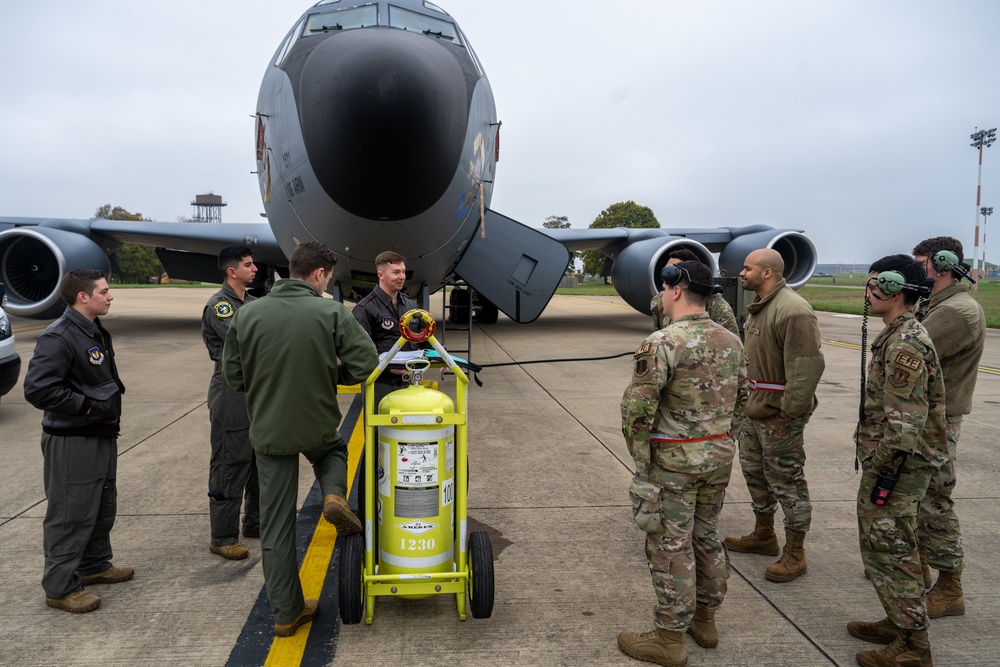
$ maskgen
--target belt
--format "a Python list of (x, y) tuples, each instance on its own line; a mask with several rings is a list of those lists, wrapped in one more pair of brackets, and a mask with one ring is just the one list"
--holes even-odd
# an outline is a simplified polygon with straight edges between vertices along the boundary
[(650, 434), (650, 441), (657, 442), (698, 442), (724, 438), (730, 436), (729, 432), (720, 434), (695, 438), (675, 438), (659, 433)]
[(762, 391), (783, 392), (785, 391), (785, 385), (781, 383), (772, 383), (751, 379), (747, 381), (750, 389)]

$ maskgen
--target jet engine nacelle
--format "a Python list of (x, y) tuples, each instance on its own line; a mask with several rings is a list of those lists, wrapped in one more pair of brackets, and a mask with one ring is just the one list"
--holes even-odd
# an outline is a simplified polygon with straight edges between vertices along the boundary
[(66, 306), (60, 297), (58, 289), (61, 279), (68, 271), (76, 269), (96, 269), (110, 275), (110, 265), (107, 255), (95, 242), (81, 234), (43, 226), (11, 228), (0, 233), (0, 281), (6, 285), (8, 298), (7, 311), (16, 316), (39, 318), (55, 318), (62, 314)]
[(761, 226), (742, 228), (729, 228), (734, 237), (721, 252), (719, 260), (720, 272), (722, 276), (738, 277), (748, 254), (757, 249), (770, 248), (778, 252), (784, 261), (784, 277), (789, 287), (796, 289), (806, 283), (815, 271), (817, 263), (817, 253), (815, 247), (808, 237), (797, 231), (779, 230)]
[(615, 257), (611, 272), (614, 288), (631, 307), (646, 314), (650, 314), (650, 302), (661, 286), (660, 272), (667, 263), (669, 253), (676, 250), (685, 249), (692, 251), (715, 273), (715, 263), (711, 252), (702, 244), (687, 238), (659, 236), (630, 244), (620, 251)]

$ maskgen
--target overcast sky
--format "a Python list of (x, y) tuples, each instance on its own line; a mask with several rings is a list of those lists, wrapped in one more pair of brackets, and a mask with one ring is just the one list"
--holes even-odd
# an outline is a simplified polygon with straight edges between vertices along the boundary
[[(503, 129), (492, 209), (535, 227), (551, 215), (566, 215), (574, 228), (586, 228), (609, 204), (630, 199), (650, 208), (665, 228), (735, 226), (758, 223), (804, 230), (818, 247), (820, 262), (869, 261), (892, 252), (909, 252), (920, 239), (943, 233), (958, 237), (972, 255), (978, 158), (968, 139), (974, 129), (1000, 126), (1000, 3), (990, 0), (970, 2), (803, 0), (797, 2), (586, 0), (439, 0), (466, 32), (491, 80)], [(3, 0), (0, 5), (0, 216), (89, 217), (105, 202), (166, 222), (190, 214), (193, 195), (211, 191), (225, 198), (225, 222), (259, 222), (262, 209), (254, 168), (254, 112), (260, 79), (277, 45), (309, 4), (274, 0), (69, 1)], [(1000, 143), (984, 151), (982, 206), (997, 206), (988, 260), (1000, 262)]]

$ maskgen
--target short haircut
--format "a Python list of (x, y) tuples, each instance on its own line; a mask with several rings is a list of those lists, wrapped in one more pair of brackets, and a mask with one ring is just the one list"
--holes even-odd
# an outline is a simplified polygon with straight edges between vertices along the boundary
[(405, 257), (394, 251), (384, 251), (375, 258), (375, 262), (377, 271), (382, 271), (387, 265), (392, 264), (405, 263)]
[(912, 255), (930, 257), (942, 250), (948, 250), (955, 253), (960, 263), (964, 261), (963, 246), (961, 242), (953, 237), (942, 236), (927, 239), (917, 244), (912, 251)]
[(704, 306), (714, 290), (711, 270), (699, 260), (687, 260), (676, 264), (677, 268), (682, 269), (687, 275), (681, 279), (682, 287), (688, 295), (688, 300), (697, 305)]
[(232, 245), (224, 248), (219, 252), (218, 259), (218, 270), (224, 279), (227, 275), (227, 268), (237, 268), (245, 257), (252, 257), (253, 253), (249, 247), (244, 245)]
[(679, 248), (669, 252), (667, 256), (667, 260), (676, 259), (682, 261), (696, 261), (701, 262), (701, 260), (696, 253), (686, 248)]
[[(926, 272), (923, 264), (914, 260), (909, 255), (897, 254), (884, 257), (873, 263), (869, 269), (869, 273), (881, 273), (887, 271), (895, 271), (902, 275), (906, 284), (915, 286), (919, 286), (926, 277)], [(904, 304), (911, 305), (916, 303), (921, 293), (915, 289), (906, 288), (902, 290)]]
[(336, 263), (336, 257), (332, 250), (318, 241), (313, 240), (298, 244), (289, 258), (290, 278), (304, 280), (316, 270), (321, 268), (328, 272), (332, 270)]
[(105, 278), (105, 274), (101, 270), (81, 269), (77, 269), (69, 272), (64, 276), (60, 283), (59, 290), (60, 296), (67, 305), (72, 306), (76, 304), (78, 293), (83, 292), (91, 296), (98, 280)]

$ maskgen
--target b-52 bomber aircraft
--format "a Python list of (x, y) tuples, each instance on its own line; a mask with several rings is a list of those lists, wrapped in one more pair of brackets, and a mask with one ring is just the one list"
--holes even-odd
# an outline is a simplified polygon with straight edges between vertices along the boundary
[(482, 298), (476, 315), (484, 324), (496, 321), (498, 309), (517, 322), (535, 321), (551, 298), (570, 260), (570, 251), (602, 248), (615, 289), (635, 309), (647, 313), (669, 251), (687, 247), (724, 275), (736, 275), (749, 251), (770, 246), (784, 256), (787, 282), (794, 288), (806, 282), (816, 267), (816, 249), (801, 232), (760, 225), (713, 229), (533, 229), (490, 209), (501, 132), (489, 80), (465, 33), (445, 11), (425, 0), (320, 0), (296, 22), (269, 61), (261, 84), (256, 111), (256, 160), (267, 223), (220, 224), (0, 217), (0, 281), (8, 287), (8, 311), (17, 316), (47, 319), (62, 313), (57, 283), (66, 271), (76, 268), (111, 269), (110, 257), (123, 242), (153, 246), (170, 277), (218, 283), (216, 255), (229, 244), (251, 245), (262, 279), (281, 274), (296, 243), (317, 239), (339, 256), (330, 289), (335, 298), (357, 300), (377, 284), (373, 257), (390, 248), (407, 257), (406, 291), (426, 306), (430, 294), (457, 277)]

